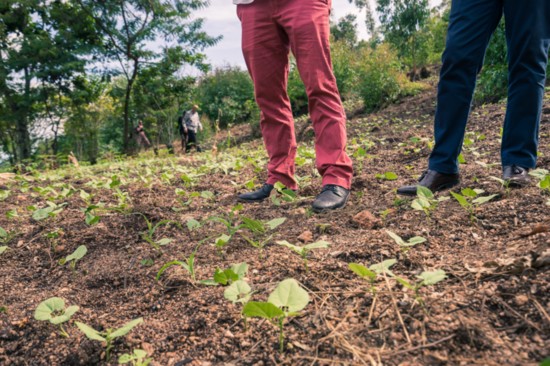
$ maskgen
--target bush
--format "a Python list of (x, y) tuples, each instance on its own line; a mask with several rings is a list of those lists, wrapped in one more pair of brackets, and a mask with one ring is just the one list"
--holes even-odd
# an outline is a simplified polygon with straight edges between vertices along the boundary
[(388, 45), (384, 44), (374, 50), (367, 48), (363, 49), (360, 58), (362, 60), (358, 71), (358, 92), (364, 103), (367, 112), (371, 112), (381, 108), (397, 100), (401, 94), (402, 89), (401, 84), (406, 83), (406, 79), (401, 70), (402, 66), (398, 60), (397, 55), (392, 51)]

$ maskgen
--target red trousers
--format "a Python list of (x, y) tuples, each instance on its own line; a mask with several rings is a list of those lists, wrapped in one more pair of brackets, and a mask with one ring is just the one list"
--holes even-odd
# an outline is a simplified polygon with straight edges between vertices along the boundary
[(333, 72), (330, 54), (329, 33), (330, 0), (255, 0), (250, 4), (237, 5), (237, 12), (242, 24), (242, 48), (244, 57), (255, 88), (255, 97), (261, 111), (260, 126), (269, 158), (267, 183), (273, 184), (279, 181), (291, 189), (296, 189), (295, 170), (296, 143), (293, 119), (290, 102), (287, 92), (287, 84), (289, 68), (289, 50), (295, 56), (299, 73), (305, 85), (309, 101), (309, 110), (315, 133), (316, 166), (323, 179), (323, 185), (332, 184), (350, 188), (353, 171), (351, 160), (345, 151), (346, 143), (346, 119)]

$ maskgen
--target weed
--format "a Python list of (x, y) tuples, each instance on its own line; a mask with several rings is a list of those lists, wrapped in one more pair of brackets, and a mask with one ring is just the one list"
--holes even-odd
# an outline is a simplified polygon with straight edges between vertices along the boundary
[(52, 297), (40, 303), (37, 307), (34, 314), (34, 319), (41, 321), (49, 321), (50, 323), (59, 327), (59, 331), (62, 336), (67, 338), (70, 336), (63, 327), (63, 323), (68, 322), (71, 318), (79, 309), (79, 307), (75, 305), (65, 308), (65, 302), (63, 299), (56, 297)]
[(178, 228), (183, 229), (181, 225), (177, 222), (172, 220), (162, 220), (157, 223), (153, 225), (152, 221), (150, 221), (144, 214), (139, 214), (145, 219), (147, 226), (147, 231), (141, 233), (143, 239), (151, 245), (155, 249), (160, 251), (161, 247), (170, 244), (174, 239), (167, 238), (163, 238), (159, 240), (154, 240), (154, 235), (156, 231), (160, 226), (173, 224), (177, 226)]
[(186, 270), (190, 275), (193, 284), (196, 282), (195, 262), (196, 254), (200, 246), (200, 243), (191, 254), (190, 256), (183, 261), (179, 261), (177, 260), (169, 262), (163, 265), (157, 273), (155, 279), (158, 281), (164, 272), (169, 268), (173, 266), (180, 266)]
[(117, 338), (122, 337), (129, 333), (132, 329), (144, 321), (142, 318), (138, 318), (129, 322), (122, 327), (116, 330), (110, 329), (103, 331), (98, 331), (91, 327), (83, 323), (75, 322), (78, 328), (86, 335), (88, 339), (97, 341), (101, 342), (105, 344), (106, 357), (106, 361), (109, 362), (110, 360), (110, 352), (113, 346), (113, 341)]
[(292, 250), (300, 255), (303, 261), (306, 272), (307, 273), (309, 272), (308, 265), (308, 258), (309, 254), (312, 250), (328, 248), (329, 247), (329, 243), (325, 241), (321, 240), (316, 242), (302, 246), (293, 245), (287, 241), (277, 241), (277, 244), (284, 246)]
[(251, 231), (254, 237), (254, 239), (241, 233), (240, 235), (252, 246), (259, 250), (259, 258), (262, 259), (263, 250), (266, 245), (270, 242), (273, 236), (271, 235), (264, 239), (258, 238), (260, 236), (271, 230), (274, 230), (285, 222), (286, 218), (283, 217), (274, 219), (266, 222), (263, 222), (259, 220), (254, 220), (249, 218), (243, 217), (242, 219), (243, 223), (239, 226), (242, 228), (245, 228)]

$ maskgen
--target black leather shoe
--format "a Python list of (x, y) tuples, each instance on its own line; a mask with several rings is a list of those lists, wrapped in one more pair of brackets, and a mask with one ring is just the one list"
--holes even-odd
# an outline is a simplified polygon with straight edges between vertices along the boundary
[(528, 174), (529, 173), (529, 169), (514, 165), (509, 166), (503, 166), (503, 180), (507, 182), (508, 186), (523, 187), (530, 183), (530, 178)]
[(259, 189), (255, 191), (251, 192), (249, 192), (238, 195), (238, 199), (241, 201), (246, 202), (257, 202), (262, 201), (270, 196), (271, 191), (273, 190), (274, 186), (266, 183)]
[(339, 208), (344, 207), (348, 199), (350, 191), (340, 186), (336, 185), (326, 184), (322, 189), (320, 194), (316, 198), (312, 205), (313, 212), (319, 213), (327, 210), (331, 210)]
[(421, 176), (418, 181), (418, 184), (416, 185), (404, 186), (397, 189), (397, 193), (401, 195), (416, 196), (417, 192), (417, 187), (418, 185), (423, 186), (429, 189), (433, 192), (435, 192), (450, 188), (460, 183), (459, 174), (447, 174), (439, 173), (435, 171), (431, 170), (426, 170)]

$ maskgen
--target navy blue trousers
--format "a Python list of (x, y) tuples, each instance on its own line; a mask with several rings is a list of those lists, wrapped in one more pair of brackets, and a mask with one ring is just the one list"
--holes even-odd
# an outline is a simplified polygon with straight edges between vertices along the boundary
[(504, 123), (501, 156), (502, 165), (516, 165), (526, 168), (533, 168), (536, 164), (538, 137), (550, 43), (550, 0), (453, 0), (452, 5), (446, 47), (443, 56), (437, 100), (437, 107), (434, 126), (435, 144), (429, 160), (429, 168), (438, 172), (448, 174), (458, 173), (458, 159), (462, 146), (477, 76), (481, 70), (486, 50), (491, 37), (503, 15), (505, 19), (508, 54), (509, 79), (507, 112)]

